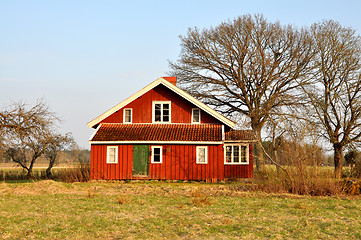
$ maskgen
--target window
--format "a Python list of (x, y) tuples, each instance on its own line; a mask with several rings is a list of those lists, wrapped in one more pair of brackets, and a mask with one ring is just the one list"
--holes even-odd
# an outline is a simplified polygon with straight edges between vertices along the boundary
[(196, 163), (199, 164), (207, 164), (208, 160), (207, 151), (207, 147), (205, 146), (197, 146), (196, 149), (196, 155), (197, 153), (196, 159)]
[(249, 164), (249, 160), (248, 156), (249, 154), (248, 145), (242, 144), (234, 144), (232, 145), (225, 145), (225, 164)]
[(116, 146), (107, 146), (107, 163), (117, 163), (118, 161), (118, 147)]
[(132, 109), (130, 108), (128, 109), (124, 109), (123, 112), (123, 123), (132, 123)]
[(152, 146), (151, 149), (151, 163), (162, 163), (162, 146)]
[(171, 102), (169, 101), (165, 102), (155, 101), (157, 102), (153, 102), (153, 122), (158, 123), (170, 123), (171, 121)]
[(201, 119), (200, 113), (200, 109), (198, 108), (193, 108), (192, 111), (192, 123), (199, 123), (201, 122), (200, 118)]

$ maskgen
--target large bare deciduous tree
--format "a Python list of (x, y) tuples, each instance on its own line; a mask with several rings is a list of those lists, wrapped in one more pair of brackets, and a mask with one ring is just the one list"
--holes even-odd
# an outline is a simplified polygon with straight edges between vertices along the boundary
[(231, 21), (225, 22), (216, 27), (202, 30), (195, 28), (189, 30), (186, 36), (181, 36), (181, 55), (179, 60), (170, 63), (171, 73), (177, 76), (181, 87), (207, 104), (226, 114), (239, 113), (247, 116), (250, 121), (250, 125), (260, 140), (262, 129), (269, 117), (283, 107), (298, 104), (300, 100), (295, 90), (298, 86), (296, 79), (300, 81), (305, 80), (308, 70), (308, 64), (313, 55), (313, 49), (308, 31), (304, 29), (298, 29), (289, 25), (283, 26), (278, 22), (273, 23), (269, 22), (261, 15), (245, 15)]
[(335, 173), (336, 177), (340, 177), (342, 169), (342, 151), (346, 145), (359, 141), (361, 136), (361, 44), (360, 38), (353, 29), (344, 27), (334, 21), (330, 20), (314, 24), (311, 28), (314, 43), (313, 45), (316, 53), (312, 63), (314, 68), (313, 73), (313, 77), (314, 81), (312, 85), (302, 86), (310, 102), (310, 108), (313, 112), (313, 121), (317, 123), (319, 128), (323, 130), (323, 135), (333, 145), (334, 155)]

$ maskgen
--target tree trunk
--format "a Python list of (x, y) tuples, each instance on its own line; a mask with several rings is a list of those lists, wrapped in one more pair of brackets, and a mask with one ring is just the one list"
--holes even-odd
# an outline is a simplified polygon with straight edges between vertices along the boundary
[(27, 176), (28, 178), (32, 178), (33, 177), (32, 175), (33, 171), (33, 167), (36, 160), (40, 155), (39, 154), (35, 153), (32, 158), (30, 165), (27, 170), (28, 170)]
[(337, 178), (341, 178), (342, 174), (342, 146), (339, 144), (334, 144), (334, 157), (335, 173), (335, 177)]
[(50, 159), (49, 162), (48, 168), (46, 170), (46, 175), (48, 179), (52, 179), (52, 175), (51, 170), (54, 165), (55, 161), (55, 159)]
[(46, 170), (46, 175), (48, 179), (52, 179), (52, 176), (51, 169), (49, 166)]
[(32, 163), (28, 169), (27, 168), (28, 173), (27, 174), (27, 178), (30, 178), (28, 179), (32, 178), (33, 169), (33, 165)]
[(262, 144), (262, 140), (261, 135), (262, 126), (254, 124), (252, 124), (252, 128), (254, 131), (256, 135), (257, 140), (258, 140), (257, 144), (255, 144), (255, 158), (256, 168), (258, 171), (262, 169), (265, 163), (264, 158), (263, 148), (260, 145)]

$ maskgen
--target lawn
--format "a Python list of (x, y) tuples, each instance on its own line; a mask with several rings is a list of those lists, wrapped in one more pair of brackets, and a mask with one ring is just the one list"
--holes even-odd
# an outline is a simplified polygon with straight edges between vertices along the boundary
[(111, 182), (67, 183), (50, 181), (39, 181), (24, 183), (0, 183), (0, 231), (2, 239), (170, 239), (297, 239), (361, 239), (361, 197), (315, 197), (284, 194), (269, 194), (245, 191), (242, 183), (213, 184), (199, 183), (175, 183), (151, 181), (145, 182), (131, 182), (127, 183), (119, 181)]

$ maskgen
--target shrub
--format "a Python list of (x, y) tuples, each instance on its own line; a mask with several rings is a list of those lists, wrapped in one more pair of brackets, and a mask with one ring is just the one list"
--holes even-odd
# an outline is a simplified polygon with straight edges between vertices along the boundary
[(289, 176), (283, 171), (270, 167), (265, 168), (262, 172), (255, 172), (255, 182), (254, 189), (272, 193), (279, 193), (279, 192), (303, 195), (322, 196), (326, 196), (342, 194), (344, 192), (343, 181), (334, 178), (332, 169), (321, 167), (309, 167), (302, 169), (292, 166), (294, 167), (287, 167), (287, 169)]
[(54, 174), (54, 179), (57, 180), (65, 182), (85, 182), (89, 181), (90, 177), (90, 165), (88, 164), (80, 164), (75, 167), (61, 169)]

